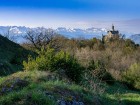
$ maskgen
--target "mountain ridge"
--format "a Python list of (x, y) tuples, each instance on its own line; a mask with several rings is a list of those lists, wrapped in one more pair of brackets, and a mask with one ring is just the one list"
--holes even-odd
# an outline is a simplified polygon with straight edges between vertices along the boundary
[[(106, 35), (108, 30), (109, 29), (103, 28), (98, 28), (92, 27), (83, 29), (77, 28), (69, 28), (63, 27), (59, 27), (53, 30), (55, 31), (55, 32), (69, 38), (83, 38), (88, 39), (96, 37), (96, 38), (101, 39), (102, 37), (102, 35)], [(0, 26), (0, 34), (4, 36), (8, 35), (14, 39), (14, 41), (18, 42), (16, 43), (21, 43), (25, 42), (24, 38), (22, 36), (26, 35), (26, 32), (32, 29), (37, 29), (38, 27), (33, 28), (24, 26)], [(140, 39), (137, 35), (139, 34), (130, 33), (126, 32), (119, 32), (125, 34), (126, 38), (128, 38), (134, 41), (135, 43), (140, 44)]]

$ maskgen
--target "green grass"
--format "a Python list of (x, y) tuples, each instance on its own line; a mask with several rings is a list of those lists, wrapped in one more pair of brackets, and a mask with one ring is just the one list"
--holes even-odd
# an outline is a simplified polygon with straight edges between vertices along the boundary
[[(2, 95), (0, 95), (0, 105), (14, 105), (12, 104), (21, 105), (27, 105), (27, 103), (33, 105), (31, 104), (40, 105), (57, 105), (57, 101), (63, 98), (63, 99), (67, 101), (71, 101), (73, 96), (78, 98), (76, 99), (79, 100), (80, 100), (88, 105), (93, 105), (94, 103), (93, 97), (94, 97), (93, 93), (92, 92), (87, 90), (80, 86), (75, 84), (66, 82), (53, 77), (54, 73), (53, 76), (51, 73), (38, 71), (31, 72), (27, 71), (29, 72), (19, 72), (6, 77), (1, 78), (0, 80), (0, 84), (4, 86), (5, 86), (5, 84), (11, 85), (13, 83), (9, 81), (14, 81), (15, 78), (19, 78), (23, 80), (25, 80), (29, 82), (29, 85), (25, 86), (26, 87), (16, 89), (11, 92), (8, 92)], [(4, 82), (8, 80), (8, 83), (6, 83)], [(29, 95), (31, 98), (28, 100)], [(50, 95), (46, 95), (47, 92)], [(50, 76), (52, 75), (52, 77)]]
[(106, 89), (105, 93), (102, 95), (104, 103), (106, 104), (104, 105), (109, 105), (110, 102), (111, 104), (112, 105), (119, 105), (117, 104), (124, 105), (140, 105), (140, 91), (134, 91), (127, 89), (128, 88), (124, 86), (124, 85), (120, 83), (116, 83), (112, 86), (108, 86)]
[[(2, 95), (0, 95), (0, 105), (47, 105), (57, 105), (57, 101), (61, 99), (62, 98), (67, 101), (71, 101), (73, 96), (77, 97), (77, 100), (79, 100), (85, 103), (85, 105), (93, 105), (99, 103), (102, 105), (140, 105), (140, 92), (136, 91), (132, 91), (127, 89), (126, 87), (119, 83), (115, 83), (115, 84), (111, 86), (107, 85), (105, 87), (105, 92), (102, 94), (93, 93), (93, 92), (83, 87), (70, 82), (66, 80), (60, 80), (56, 75), (49, 72), (41, 71), (28, 71), (24, 72), (18, 72), (8, 76), (0, 78), (0, 91), (2, 86), (6, 84), (11, 85), (16, 78), (20, 78), (22, 80), (28, 81), (29, 83), (28, 85), (18, 88), (10, 92), (8, 92)], [(8, 83), (4, 82), (8, 80)], [(45, 94), (47, 93), (48, 95)]]
[[(16, 92), (12, 92), (7, 95), (4, 96), (0, 98), (0, 105), (15, 105), (13, 104), (18, 105), (34, 105), (32, 104), (37, 105), (54, 105), (56, 104), (55, 101), (52, 100), (45, 96), (46, 95), (42, 93), (42, 92), (34, 90), (35, 91), (31, 90), (33, 91), (21, 90), (23, 91)], [(28, 97), (31, 95), (31, 98)]]
[(111, 102), (111, 105), (119, 105), (117, 104), (126, 105), (140, 105), (140, 94), (138, 93), (130, 92), (126, 92), (128, 93), (118, 94), (120, 93), (109, 94), (105, 94), (103, 100), (104, 98), (103, 102), (104, 100), (105, 105), (109, 105)]

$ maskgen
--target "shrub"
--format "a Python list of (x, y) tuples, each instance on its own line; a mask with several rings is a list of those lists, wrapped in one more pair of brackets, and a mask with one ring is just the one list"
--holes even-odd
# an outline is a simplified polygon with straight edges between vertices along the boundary
[(140, 72), (140, 63), (136, 63), (132, 64), (128, 70), (123, 73), (123, 81), (127, 83), (128, 84), (130, 85), (128, 86), (132, 86), (136, 88), (140, 89), (140, 74), (139, 76)]
[(89, 65), (88, 70), (90, 70), (91, 71), (93, 76), (96, 77), (101, 80), (104, 81), (109, 84), (113, 84), (114, 82), (114, 80), (110, 73), (108, 72), (107, 71), (105, 68), (104, 64), (100, 61), (95, 62), (92, 60)]
[(49, 48), (45, 51), (43, 48), (40, 52), (37, 53), (39, 54), (38, 57), (35, 58), (35, 59), (30, 56), (28, 58), (28, 62), (24, 61), (23, 63), (25, 71), (26, 70), (38, 70), (42, 71), (47, 70), (53, 71), (54, 69), (53, 68), (54, 54), (54, 50)]
[(27, 70), (44, 70), (42, 71), (46, 70), (53, 71), (51, 72), (55, 71), (59, 72), (59, 71), (63, 70), (66, 76), (71, 80), (77, 82), (79, 82), (82, 76), (82, 75), (84, 68), (80, 65), (76, 59), (72, 57), (69, 53), (63, 51), (57, 52), (56, 53), (54, 49), (47, 48), (47, 50), (43, 50), (43, 49), (39, 52), (39, 56), (35, 59), (34, 59), (30, 57), (28, 58), (28, 62), (23, 61), (24, 69)]
[(32, 70), (30, 71), (35, 70), (37, 69), (37, 62), (35, 62), (35, 59), (31, 58), (31, 56), (28, 57), (28, 62), (24, 61), (23, 62), (24, 70)]

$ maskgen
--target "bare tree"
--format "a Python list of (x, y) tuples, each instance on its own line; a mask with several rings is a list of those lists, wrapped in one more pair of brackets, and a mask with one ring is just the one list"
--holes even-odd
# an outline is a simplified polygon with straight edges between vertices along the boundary
[(52, 41), (56, 34), (53, 29), (48, 29), (41, 27), (37, 27), (39, 28), (29, 30), (27, 33), (27, 36), (26, 34), (24, 38), (30, 42), (32, 44), (33, 44), (34, 47), (39, 50), (42, 48), (40, 47), (44, 47), (45, 48), (49, 43), (50, 45)]

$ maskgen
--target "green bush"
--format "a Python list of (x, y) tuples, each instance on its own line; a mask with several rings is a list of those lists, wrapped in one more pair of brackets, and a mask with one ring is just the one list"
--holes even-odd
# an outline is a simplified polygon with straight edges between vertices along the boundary
[(46, 70), (54, 72), (52, 71), (58, 71), (58, 72), (62, 70), (63, 70), (66, 76), (71, 80), (77, 82), (79, 82), (81, 79), (84, 68), (80, 65), (76, 59), (72, 57), (69, 53), (63, 51), (57, 52), (54, 51), (54, 49), (47, 48), (47, 50), (43, 50), (43, 48), (38, 54), (40, 55), (35, 59), (34, 59), (30, 57), (28, 58), (28, 62), (24, 61), (23, 63), (25, 71), (26, 70), (41, 70), (45, 71)]
[(28, 62), (24, 61), (23, 62), (24, 70), (28, 70), (32, 71), (33, 70), (37, 70), (37, 62), (36, 64), (35, 59), (31, 58), (31, 56), (28, 57)]
[(104, 64), (100, 61), (94, 62), (94, 60), (92, 60), (89, 65), (88, 70), (90, 70), (92, 73), (93, 77), (96, 77), (101, 80), (104, 81), (109, 84), (113, 84), (114, 82), (114, 80), (110, 73), (108, 72), (107, 71), (105, 68)]
[(24, 61), (23, 64), (25, 70), (37, 70), (44, 71), (45, 70), (54, 71), (54, 67), (53, 69), (54, 63), (53, 65), (54, 61), (53, 63), (54, 59), (54, 57), (55, 53), (53, 49), (48, 48), (46, 51), (43, 49), (39, 52), (37, 53), (39, 54), (38, 57), (35, 58), (35, 59), (30, 56), (28, 58), (28, 62)]
[(13, 71), (14, 73), (14, 71), (11, 64), (8, 62), (4, 61), (0, 61), (0, 76), (8, 75), (12, 73)]
[(140, 89), (140, 63), (136, 63), (132, 64), (128, 70), (123, 73), (123, 81), (129, 84), (130, 85), (131, 85), (136, 88), (139, 89)]

